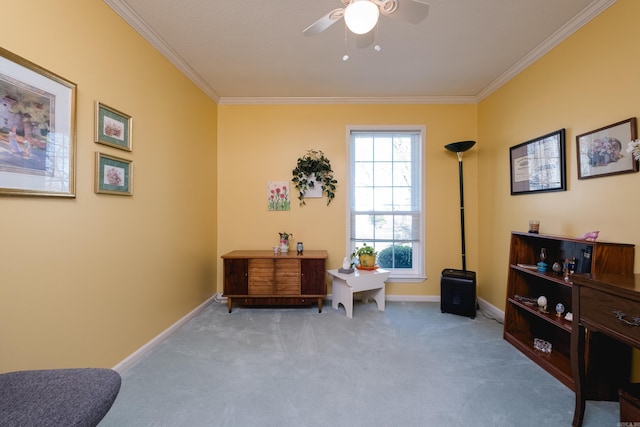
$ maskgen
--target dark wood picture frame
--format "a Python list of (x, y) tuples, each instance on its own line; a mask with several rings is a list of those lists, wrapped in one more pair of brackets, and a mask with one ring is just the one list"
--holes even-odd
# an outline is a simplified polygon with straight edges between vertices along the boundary
[(576, 135), (578, 179), (585, 179), (629, 173), (638, 172), (638, 163), (631, 153), (626, 153), (626, 148), (629, 142), (637, 138), (637, 119), (633, 117), (586, 133)]
[(565, 144), (565, 128), (558, 130), (514, 146), (510, 148), (511, 195), (515, 195), (557, 191), (566, 191), (566, 167)]

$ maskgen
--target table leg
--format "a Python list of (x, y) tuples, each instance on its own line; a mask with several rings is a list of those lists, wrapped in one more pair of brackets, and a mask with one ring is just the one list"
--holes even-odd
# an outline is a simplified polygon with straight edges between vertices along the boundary
[(348, 318), (352, 318), (353, 308), (353, 294), (351, 291), (351, 287), (347, 285), (344, 281), (334, 278), (332, 281), (332, 291), (333, 295), (332, 300), (332, 306), (334, 309), (338, 309), (339, 304), (342, 303), (345, 309)]
[(319, 297), (318, 300), (318, 312), (321, 313), (322, 313), (323, 302), (323, 298), (321, 297)]
[[(570, 352), (571, 366), (574, 379), (575, 397), (575, 402), (574, 415), (572, 423), (572, 427), (581, 427), (583, 421), (585, 409), (585, 396), (584, 392), (585, 370), (585, 362), (584, 358), (585, 350), (585, 328), (579, 324), (579, 307), (574, 307), (574, 318), (572, 326), (572, 333), (570, 343)], [(576, 296), (576, 286), (573, 290), (574, 299)]]
[(385, 309), (385, 289), (384, 284), (383, 282), (383, 287), (377, 290), (373, 293), (373, 297), (377, 304), (378, 310), (380, 311), (384, 311)]
[(232, 311), (232, 299), (231, 297), (227, 297), (228, 311), (228, 313), (231, 313)]

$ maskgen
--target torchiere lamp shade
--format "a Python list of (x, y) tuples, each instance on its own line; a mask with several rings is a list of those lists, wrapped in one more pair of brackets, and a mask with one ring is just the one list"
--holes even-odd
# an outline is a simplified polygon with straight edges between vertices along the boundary
[(450, 151), (455, 153), (467, 151), (468, 150), (474, 146), (476, 142), (474, 141), (459, 141), (461, 142), (456, 142), (445, 145), (445, 148)]

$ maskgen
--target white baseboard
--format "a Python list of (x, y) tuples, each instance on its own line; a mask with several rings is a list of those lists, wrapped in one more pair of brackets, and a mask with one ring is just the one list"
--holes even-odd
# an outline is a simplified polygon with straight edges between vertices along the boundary
[(141, 359), (182, 326), (201, 312), (209, 305), (216, 300), (217, 294), (212, 296), (182, 318), (161, 333), (145, 344), (129, 356), (112, 368), (121, 374), (123, 373)]
[(505, 322), (504, 321), (504, 312), (493, 305), (482, 299), (478, 297), (478, 302), (481, 311), (485, 313), (490, 317), (501, 323)]

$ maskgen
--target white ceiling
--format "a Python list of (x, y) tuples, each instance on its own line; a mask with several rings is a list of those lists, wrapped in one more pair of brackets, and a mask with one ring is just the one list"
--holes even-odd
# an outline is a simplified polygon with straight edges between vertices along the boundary
[(428, 19), (415, 26), (394, 16), (381, 16), (378, 37), (382, 51), (356, 48), (352, 37), (348, 37), (347, 50), (351, 58), (344, 63), (345, 33), (343, 21), (338, 22), (322, 33), (312, 37), (304, 36), (302, 30), (331, 10), (343, 6), (340, 0), (103, 0), (213, 99), (218, 103), (303, 102), (476, 102), (490, 93), (612, 4), (616, 0), (422, 0), (430, 4)]

